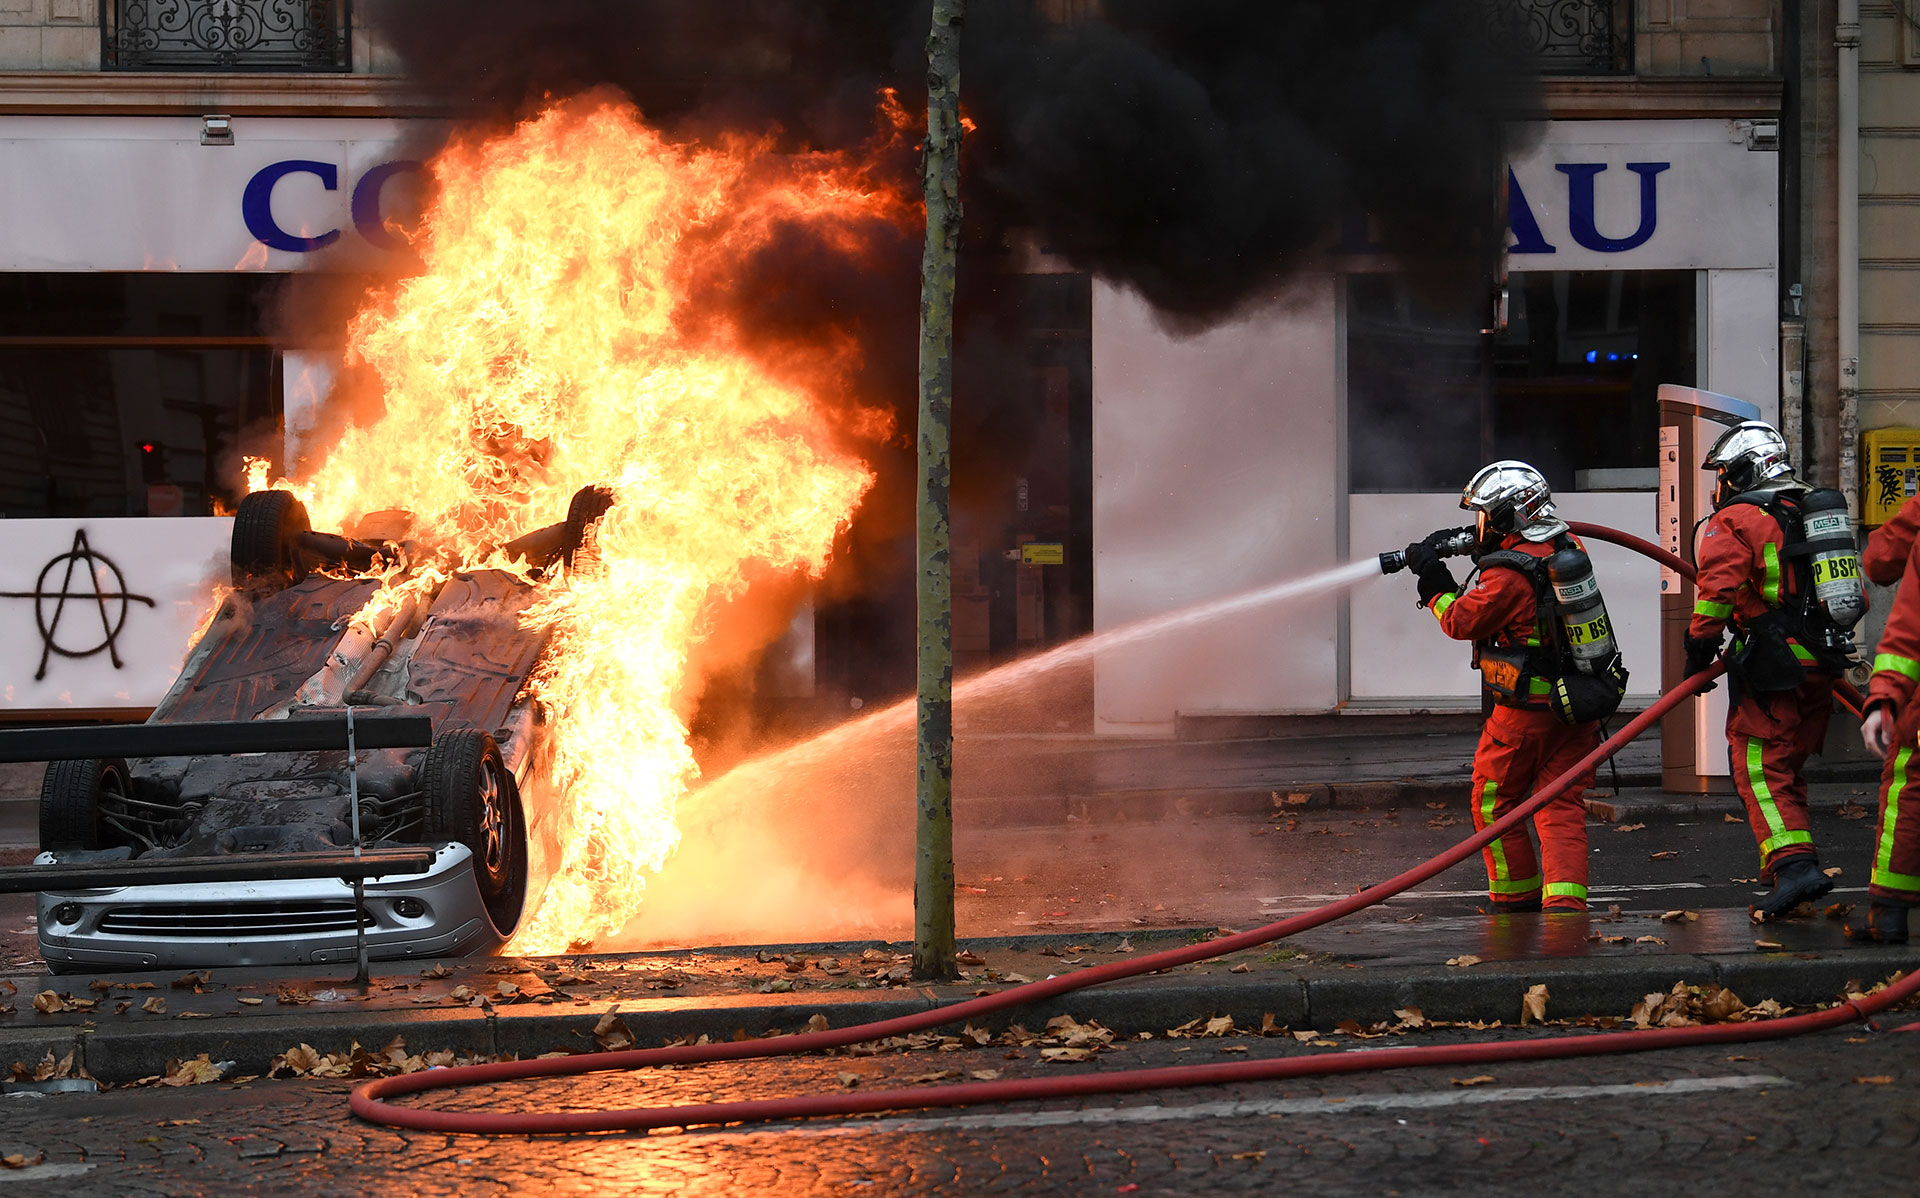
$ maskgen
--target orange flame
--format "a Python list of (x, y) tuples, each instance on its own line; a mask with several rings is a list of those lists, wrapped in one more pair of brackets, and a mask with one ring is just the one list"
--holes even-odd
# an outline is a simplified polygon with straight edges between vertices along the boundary
[(354, 319), (347, 362), (372, 368), (384, 396), (384, 415), (348, 429), (322, 466), (297, 486), (318, 527), (347, 527), (361, 513), (401, 506), (415, 514), (415, 533), (460, 567), (506, 564), (496, 546), (563, 516), (577, 487), (604, 484), (617, 495), (599, 530), (597, 564), (549, 585), (526, 619), (552, 631), (552, 645), (532, 683), (553, 735), (553, 816), (569, 829), (558, 871), (512, 945), (515, 951), (556, 951), (622, 926), (637, 910), (646, 871), (657, 870), (678, 842), (674, 805), (698, 774), (676, 700), (684, 694), (689, 649), (704, 637), (714, 606), (742, 595), (749, 565), (817, 574), (873, 478), (863, 463), (835, 443), (834, 428), (872, 427), (871, 414), (833, 415), (826, 402), (852, 362), (847, 345), (822, 346), (812, 359), (762, 366), (724, 315), (702, 310), (700, 281), (721, 278), (782, 226), (800, 222), (825, 242), (857, 253), (862, 222), (902, 223), (913, 211), (854, 161), (823, 155), (778, 155), (764, 142), (676, 145), (646, 127), (628, 103), (593, 97), (559, 104), (498, 139), (455, 143), (430, 165), (437, 187), (415, 243), (424, 267)]

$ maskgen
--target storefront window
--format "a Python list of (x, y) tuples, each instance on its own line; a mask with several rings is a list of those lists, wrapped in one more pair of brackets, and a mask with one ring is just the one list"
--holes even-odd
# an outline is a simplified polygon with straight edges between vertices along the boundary
[(0, 419), (0, 514), (8, 518), (92, 516), (203, 516), (231, 509), (237, 501), (244, 453), (278, 458), (281, 417), (278, 357), (267, 335), (268, 306), (276, 281), (270, 276), (151, 274), (0, 275)]
[(1428, 492), (1456, 490), (1484, 462), (1511, 457), (1534, 463), (1558, 490), (1653, 488), (1657, 456), (1657, 387), (1663, 383), (1694, 385), (1696, 352), (1694, 271), (1530, 272), (1510, 276), (1508, 325), (1500, 332), (1484, 333), (1488, 314), (1462, 306), (1436, 309), (1396, 275), (1353, 275), (1347, 279), (1346, 338), (1349, 480), (1353, 492)]

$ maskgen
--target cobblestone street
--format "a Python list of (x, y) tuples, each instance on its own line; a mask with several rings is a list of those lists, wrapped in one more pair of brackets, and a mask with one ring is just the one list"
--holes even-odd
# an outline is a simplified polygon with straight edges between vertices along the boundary
[[(1590, 1192), (1902, 1192), (1910, 1188), (1920, 1143), (1920, 1033), (1858, 1029), (1754, 1046), (1725, 1046), (1574, 1062), (1509, 1063), (1468, 1070), (1424, 1069), (1311, 1082), (1208, 1087), (1127, 1097), (722, 1129), (539, 1140), (393, 1132), (349, 1117), (346, 1082), (287, 1082), (6, 1099), (0, 1150), (45, 1160), (0, 1176), (9, 1192), (101, 1195), (236, 1193), (364, 1194), (639, 1193), (1143, 1193), (1535, 1194), (1577, 1183)], [(1291, 1037), (1126, 1043), (1085, 1065), (1042, 1064), (1033, 1053), (996, 1047), (855, 1058), (836, 1056), (636, 1077), (623, 1074), (434, 1098), (436, 1104), (563, 1110), (945, 1081), (990, 1069), (1010, 1078), (1073, 1069), (1133, 1068), (1316, 1051)], [(1439, 1030), (1392, 1042), (1447, 1043), (1488, 1034)], [(1881, 1026), (1899, 1029), (1912, 1016), (1892, 1016)]]

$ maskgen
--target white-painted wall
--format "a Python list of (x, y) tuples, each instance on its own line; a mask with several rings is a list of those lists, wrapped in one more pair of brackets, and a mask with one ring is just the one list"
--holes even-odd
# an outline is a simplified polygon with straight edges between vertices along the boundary
[[(1285, 303), (1192, 338), (1165, 330), (1140, 297), (1106, 284), (1096, 284), (1093, 300), (1094, 603), (1096, 627), (1103, 629), (1325, 568), (1337, 562), (1341, 447), (1335, 408), (1337, 355), (1334, 279), (1307, 279)], [(1178, 713), (1329, 711), (1338, 702), (1337, 602), (1330, 596), (1257, 611), (1187, 633), (1103, 654), (1096, 661), (1096, 727), (1105, 733), (1170, 731)]]

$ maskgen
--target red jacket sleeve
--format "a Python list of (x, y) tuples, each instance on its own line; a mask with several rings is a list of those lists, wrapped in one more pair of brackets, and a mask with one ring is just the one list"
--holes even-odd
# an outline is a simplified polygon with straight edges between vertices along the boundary
[(1488, 639), (1520, 622), (1531, 625), (1536, 613), (1536, 601), (1532, 586), (1526, 577), (1516, 570), (1498, 568), (1481, 573), (1470, 588), (1456, 594), (1437, 598), (1431, 607), (1445, 633), (1456, 639), (1470, 641)]
[(1920, 559), (1909, 553), (1888, 620), (1877, 646), (1873, 672), (1868, 689), (1868, 705), (1892, 704), (1897, 712), (1911, 698), (1920, 679)]
[(1721, 636), (1728, 622), (1750, 590), (1757, 550), (1731, 513), (1736, 509), (1722, 509), (1710, 518), (1699, 544), (1695, 602), (1688, 633), (1694, 638), (1715, 639)]
[(1906, 499), (1894, 518), (1870, 535), (1862, 555), (1862, 565), (1868, 579), (1880, 586), (1890, 586), (1901, 580), (1920, 525), (1920, 495)]

